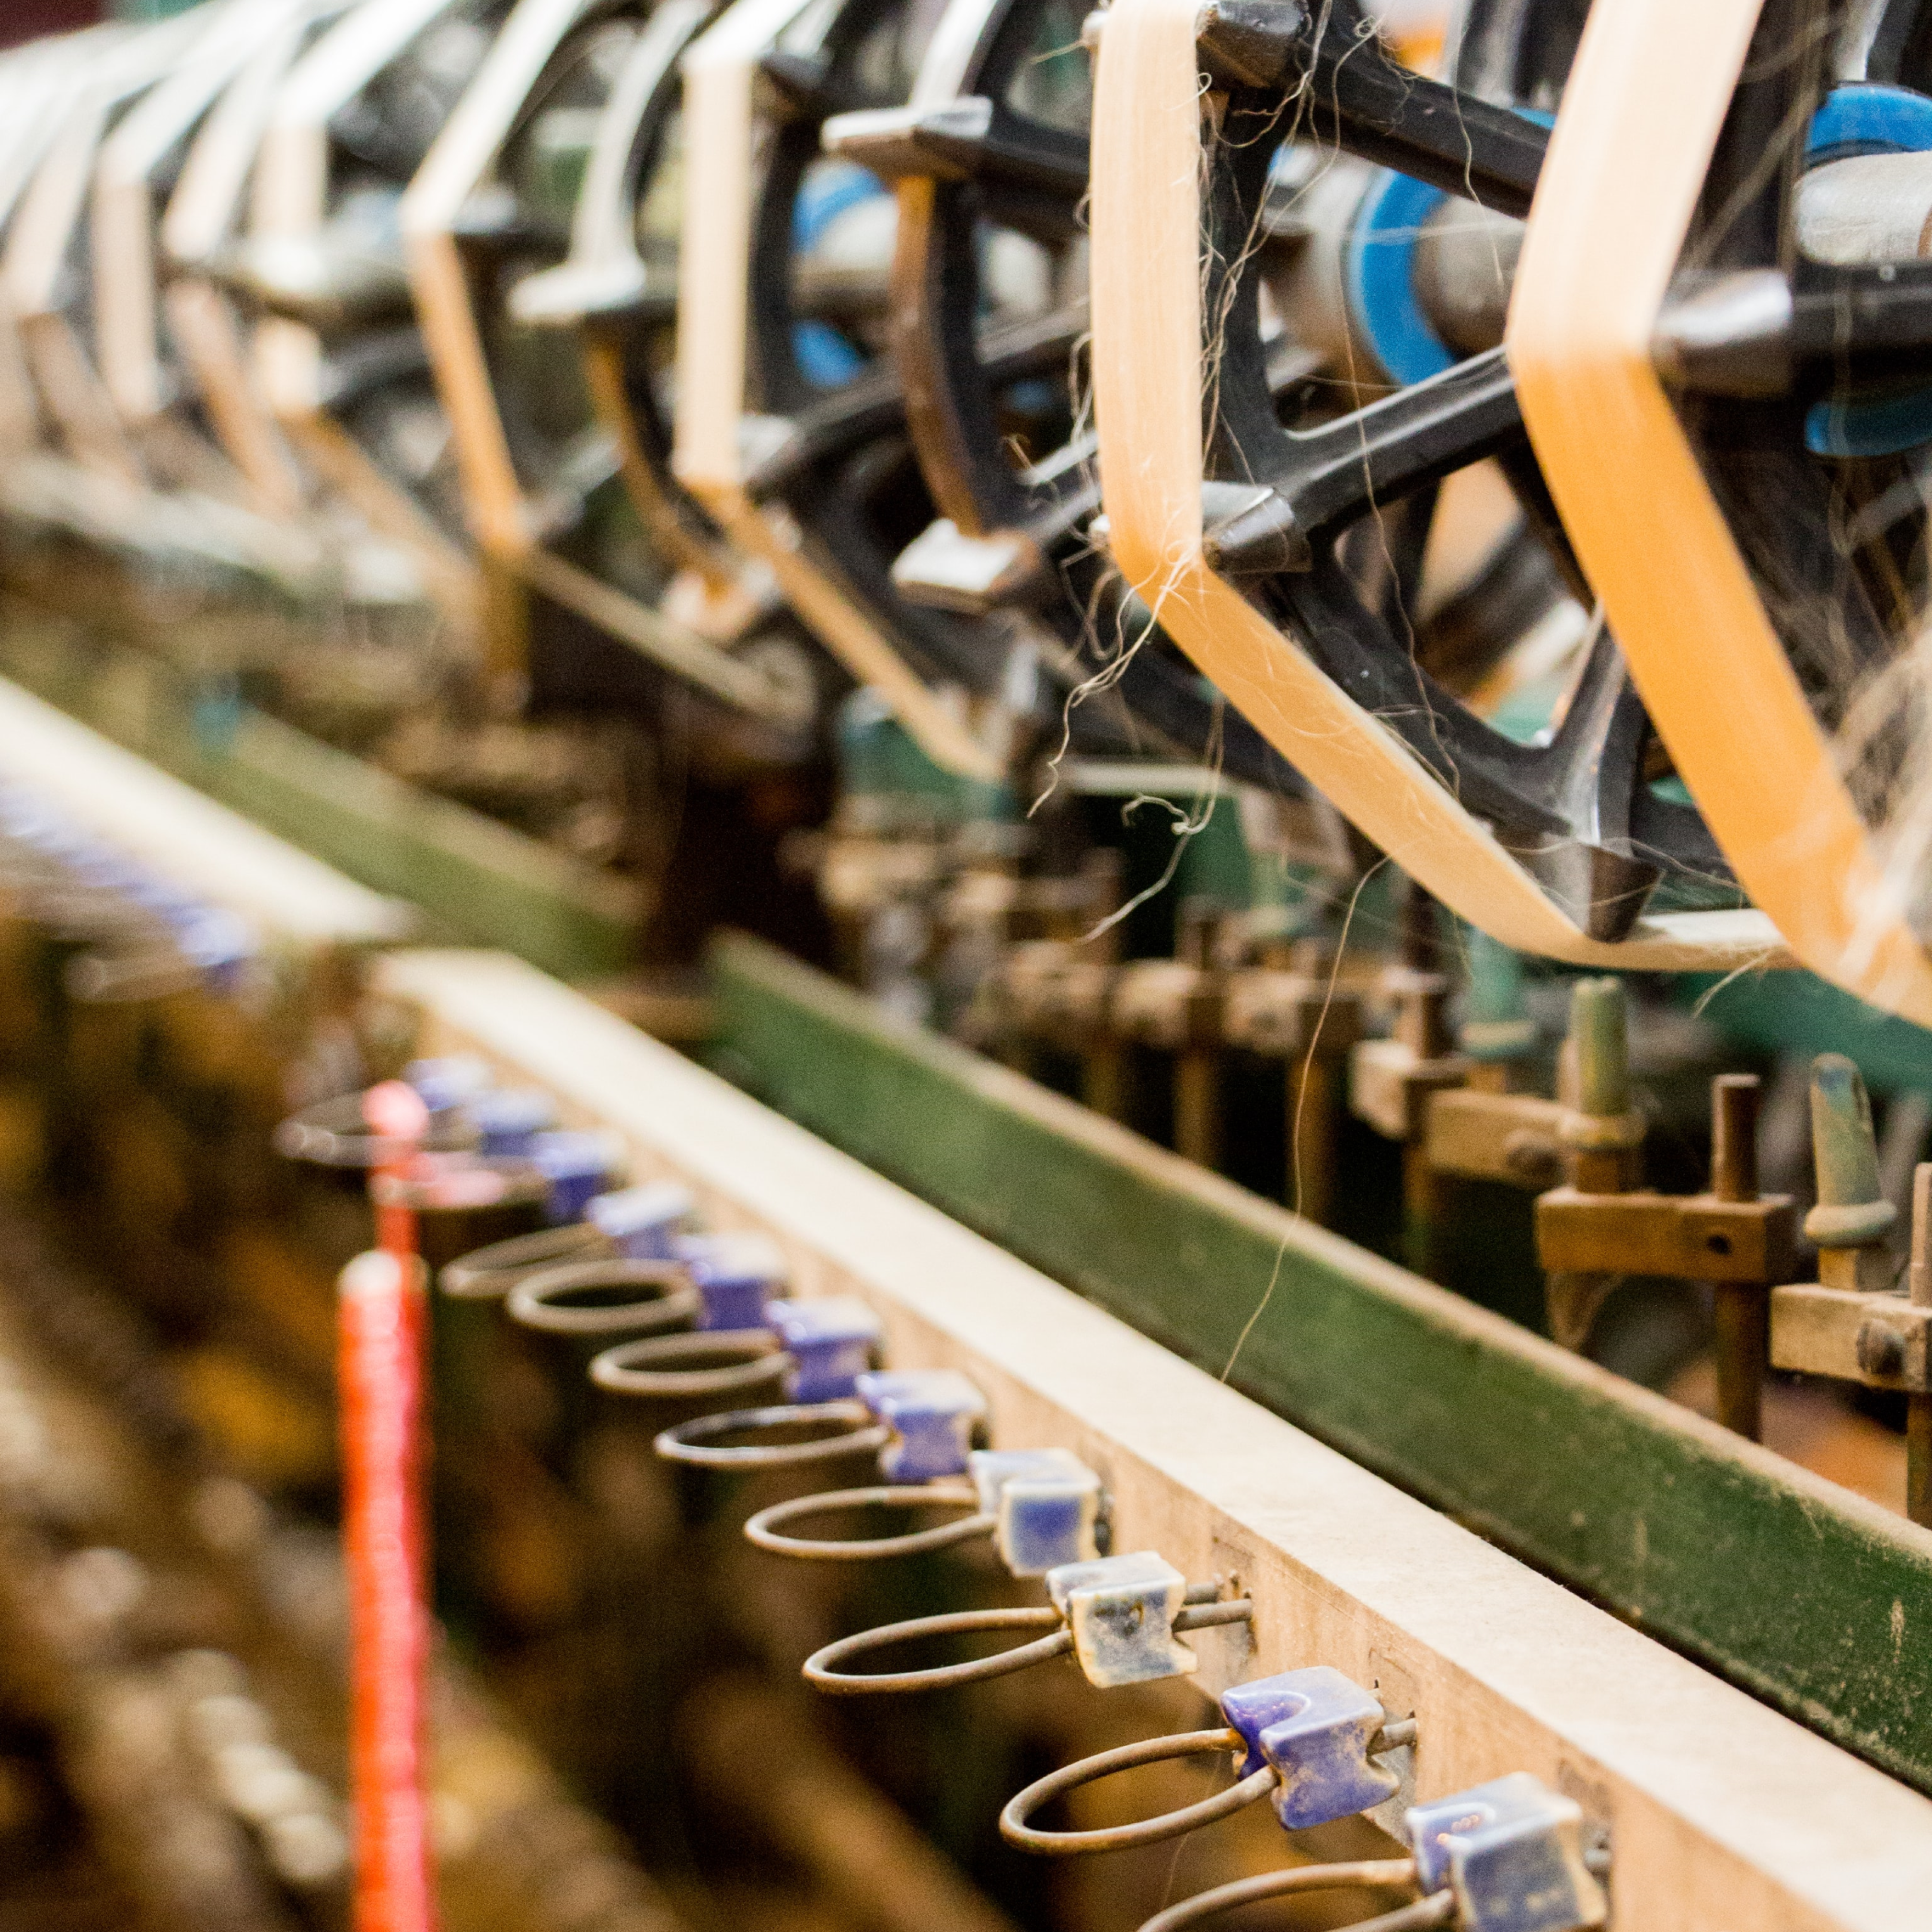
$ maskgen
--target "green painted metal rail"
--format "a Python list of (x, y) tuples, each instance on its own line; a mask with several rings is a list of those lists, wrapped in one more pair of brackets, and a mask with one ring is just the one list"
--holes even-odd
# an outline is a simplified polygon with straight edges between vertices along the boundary
[(1286, 1417), (1904, 1780), (1932, 1791), (1932, 1535), (1198, 1168), (976, 1055), (883, 1015), (856, 994), (754, 940), (734, 936), (716, 947), (719, 1068), (790, 1115), (1202, 1366)]
[(62, 633), (40, 640), (25, 625), (0, 634), (0, 672), (94, 729), (373, 889), (413, 902), (453, 940), (510, 950), (558, 976), (577, 982), (619, 972), (632, 960), (642, 907), (636, 887), (459, 804), (435, 796), (256, 710), (241, 706), (216, 737), (196, 729), (188, 694), (167, 665), (133, 648), (92, 653), (64, 647)]

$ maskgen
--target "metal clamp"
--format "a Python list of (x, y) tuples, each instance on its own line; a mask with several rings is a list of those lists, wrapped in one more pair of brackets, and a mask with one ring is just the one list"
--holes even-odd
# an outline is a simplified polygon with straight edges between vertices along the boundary
[[(991, 1535), (1008, 1570), (1018, 1576), (1044, 1575), (1061, 1564), (1099, 1558), (1105, 1502), (1100, 1476), (1066, 1450), (1047, 1449), (972, 1452), (968, 1460), (974, 1486), (967, 1489), (932, 1484), (834, 1491), (776, 1504), (751, 1517), (744, 1527), (748, 1540), (768, 1552), (821, 1560), (859, 1560), (928, 1551)], [(968, 1510), (967, 1516), (902, 1535), (836, 1540), (782, 1534), (780, 1526), (846, 1508), (894, 1505)]]
[[(1314, 1666), (1257, 1680), (1222, 1693), (1220, 1702), (1228, 1727), (1147, 1740), (1091, 1756), (1036, 1781), (1010, 1800), (1000, 1816), (1000, 1830), (1009, 1843), (1039, 1854), (1070, 1856), (1159, 1842), (1198, 1828), (1271, 1795), (1283, 1828), (1301, 1830), (1372, 1809), (1400, 1792), (1400, 1778), (1376, 1759), (1415, 1742), (1414, 1720), (1391, 1720), (1373, 1695), (1333, 1668)], [(1154, 1818), (1124, 1826), (1081, 1832), (1042, 1832), (1028, 1821), (1046, 1802), (1099, 1778), (1145, 1763), (1225, 1750), (1237, 1756), (1241, 1775), (1229, 1790)]]
[[(1173, 1640), (1186, 1631), (1250, 1620), (1253, 1610), (1249, 1599), (1216, 1602), (1217, 1584), (1190, 1585), (1154, 1552), (1147, 1552), (1061, 1567), (1046, 1577), (1053, 1607), (999, 1609), (952, 1612), (879, 1627), (826, 1646), (806, 1660), (802, 1673), (816, 1688), (830, 1694), (855, 1695), (935, 1689), (1001, 1676), (1071, 1653), (1097, 1688), (1190, 1673), (1198, 1665), (1192, 1651)], [(1038, 1629), (1046, 1635), (982, 1659), (908, 1672), (854, 1674), (842, 1667), (857, 1658), (920, 1639), (991, 1630)]]
[(365, 1169), (394, 1163), (419, 1151), (447, 1152), (462, 1150), (473, 1144), (474, 1136), (466, 1121), (458, 1114), (432, 1114), (429, 1132), (419, 1141), (399, 1140), (375, 1132), (363, 1114), (364, 1095), (359, 1092), (319, 1102), (282, 1120), (274, 1130), (272, 1142), (276, 1152), (288, 1160), (343, 1169)]
[(1609, 1905), (1582, 1844), (1582, 1814), (1576, 1802), (1548, 1789), (1532, 1774), (1518, 1772), (1407, 1810), (1406, 1824), (1422, 1890), (1429, 1894), (1448, 1888), (1461, 1932), (1585, 1932), (1606, 1922)]
[(1580, 1809), (1527, 1773), (1518, 1773), (1407, 1810), (1404, 1829), (1414, 1852), (1412, 1859), (1302, 1868), (1238, 1880), (1182, 1902), (1145, 1922), (1140, 1932), (1174, 1932), (1222, 1911), (1289, 1893), (1352, 1886), (1418, 1889), (1423, 1895), (1412, 1903), (1354, 1925), (1350, 1932), (1408, 1932), (1453, 1922), (1460, 1932), (1590, 1932), (1607, 1922), (1608, 1904), (1598, 1876), (1609, 1869), (1608, 1852), (1583, 1851)]
[[(766, 1324), (734, 1329), (715, 1328), (699, 1316), (694, 1336), (664, 1336), (609, 1351), (590, 1366), (593, 1379), (614, 1392), (638, 1397), (681, 1400), (737, 1394), (750, 1388), (776, 1382), (790, 1403), (813, 1403), (854, 1397), (859, 1378), (876, 1366), (883, 1345), (882, 1327), (870, 1306), (855, 1297), (826, 1297), (802, 1301), (773, 1301), (765, 1304)], [(691, 1359), (725, 1358), (711, 1367), (686, 1366)]]
[(768, 1308), (785, 1282), (788, 1272), (783, 1254), (774, 1241), (757, 1234), (730, 1232), (681, 1236), (672, 1242), (672, 1256), (686, 1267), (703, 1299), (698, 1326), (705, 1329), (743, 1330), (769, 1324)]
[[(659, 1434), (656, 1447), (667, 1459), (728, 1468), (800, 1464), (876, 1448), (880, 1473), (890, 1482), (917, 1483), (964, 1473), (968, 1455), (986, 1428), (986, 1404), (975, 1384), (955, 1370), (862, 1372), (854, 1378), (854, 1398), (724, 1413), (680, 1424)], [(782, 1430), (833, 1418), (850, 1420), (852, 1428), (810, 1442), (712, 1447), (706, 1438), (718, 1436)]]
[(700, 1310), (700, 1297), (684, 1270), (676, 1263), (619, 1258), (565, 1264), (524, 1275), (509, 1292), (506, 1306), (511, 1319), (526, 1328), (550, 1334), (578, 1336), (675, 1328), (694, 1321)]

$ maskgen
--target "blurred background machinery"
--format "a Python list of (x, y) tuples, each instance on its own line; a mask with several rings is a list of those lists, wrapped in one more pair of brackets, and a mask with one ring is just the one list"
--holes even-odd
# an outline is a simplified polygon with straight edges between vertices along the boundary
[[(702, 7), (678, 0), (232, 0), (112, 10), (19, 1), (0, 35), (0, 1926), (358, 1927), (338, 1384), (341, 1284), (391, 1186), (418, 1217), (428, 1313), (430, 1837), (449, 1927), (1126, 1932), (1219, 1887), (1376, 1863), (1242, 1923), (1424, 1924), (1896, 1925), (1932, 1870), (1932, 1665), (1919, 1630), (1932, 1544), (1932, 1035), (1792, 964), (1642, 700), (1565, 538), (1499, 348), (1517, 244), (1585, 9), (1559, 4), (1344, 9), (1352, 64), (1295, 8), (1222, 7), (1196, 23), (1214, 107), (1203, 124), (1228, 386), (1202, 475), (1202, 558), (1363, 706), (1445, 843), (1401, 866), (1369, 834), (1375, 806), (1206, 679), (1187, 625), (1136, 592), (1096, 462), (1093, 58), (1114, 25), (1049, 0)], [(1798, 172), (1932, 152), (1915, 8), (1826, 9), (1772, 106), (1811, 129)], [(1556, 1862), (1546, 1918), (1487, 1918), (1466, 1865), (1432, 1869), (1428, 1806), (1514, 1778), (1527, 1832)], [(1923, 506), (1873, 416), (1918, 394), (1842, 395), (1799, 356), (1849, 444), (1804, 527), (1872, 532)], [(1240, 1702), (1324, 1671), (1356, 1783), (1310, 1825)], [(1007, 1483), (1072, 1484), (1078, 1534), (1053, 1565), (1018, 1562)], [(904, 1638), (900, 1671), (965, 1670), (912, 1697), (840, 1676), (866, 1632), (949, 1616)], [(402, 1081), (430, 1123), (406, 1160), (377, 1158), (358, 1096)], [(1094, 1646), (1106, 1592), (1168, 1648), (1110, 1678)], [(1061, 1768), (1225, 1720), (1206, 1744), (1086, 1784)], [(1766, 464), (1790, 410), (1755, 390), (1718, 442)], [(839, 1546), (788, 1562), (770, 1530), (818, 1514)], [(986, 1664), (996, 1629), (1054, 1650), (1023, 1678)], [(1175, 1843), (1141, 1826), (1212, 1796), (1228, 1814)], [(1066, 1831), (1120, 1834), (1102, 1857), (1035, 1856)], [(1282, 1796), (1236, 1812), (1220, 1754)], [(809, 1394), (813, 1340), (862, 1356)], [(902, 1481), (922, 1428), (957, 1454)], [(1491, 937), (1533, 909), (1540, 952)]]

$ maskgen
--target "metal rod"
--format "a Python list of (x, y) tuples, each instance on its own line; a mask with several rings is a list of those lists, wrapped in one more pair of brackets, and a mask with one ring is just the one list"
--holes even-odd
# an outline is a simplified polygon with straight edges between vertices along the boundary
[(1340, 1108), (1340, 1073), (1346, 1063), (1321, 1052), (1318, 1040), (1289, 1062), (1286, 1091), (1286, 1204), (1310, 1222), (1327, 1227), (1334, 1220), (1337, 1163), (1336, 1138)]
[[(1908, 1396), (1906, 1435), (1907, 1456), (1906, 1514), (1915, 1523), (1932, 1528), (1932, 1394), (1914, 1393)], [(1918, 1165), (1913, 1174), (1910, 1256), (1907, 1280), (1909, 1298), (1915, 1306), (1932, 1306), (1932, 1162)]]

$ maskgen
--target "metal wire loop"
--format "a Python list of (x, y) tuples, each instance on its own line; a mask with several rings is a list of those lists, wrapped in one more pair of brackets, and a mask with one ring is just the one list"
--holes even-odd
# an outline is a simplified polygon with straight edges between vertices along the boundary
[(573, 1223), (500, 1240), (478, 1248), (445, 1265), (438, 1278), (442, 1294), (456, 1299), (491, 1300), (502, 1298), (526, 1276), (570, 1258), (584, 1257), (588, 1251), (610, 1247), (608, 1238), (590, 1223)]
[[(820, 1560), (865, 1560), (938, 1550), (993, 1534), (996, 1524), (994, 1515), (979, 1510), (976, 1492), (933, 1484), (878, 1486), (827, 1492), (775, 1504), (749, 1517), (743, 1528), (747, 1539), (761, 1549), (783, 1555)], [(779, 1526), (844, 1508), (890, 1505), (962, 1509), (973, 1512), (958, 1520), (941, 1522), (921, 1531), (880, 1538), (824, 1540), (781, 1534)]]
[[(1101, 1829), (1060, 1832), (1040, 1830), (1028, 1821), (1048, 1802), (1102, 1778), (1149, 1762), (1223, 1750), (1245, 1756), (1249, 1744), (1240, 1730), (1226, 1727), (1144, 1740), (1090, 1756), (1043, 1777), (1016, 1795), (1001, 1812), (1001, 1835), (1016, 1846), (1045, 1856), (1071, 1856), (1160, 1842), (1215, 1822), (1269, 1795), (1280, 1783), (1279, 1772), (1266, 1765), (1222, 1792), (1144, 1821)], [(1414, 1743), (1417, 1727), (1414, 1719), (1387, 1724), (1369, 1746), (1371, 1754)], [(1204, 1613), (1246, 1607), (1246, 1599), (1184, 1612), (1175, 1620), (1176, 1631), (1233, 1618)]]
[(1034, 1814), (1052, 1800), (1105, 1776), (1153, 1762), (1201, 1754), (1244, 1752), (1247, 1744), (1240, 1731), (1225, 1727), (1143, 1740), (1097, 1754), (1049, 1774), (1014, 1796), (1000, 1814), (1000, 1829), (1007, 1842), (1031, 1852), (1053, 1856), (1083, 1854), (1160, 1842), (1223, 1818), (1266, 1796), (1278, 1784), (1279, 1774), (1271, 1766), (1252, 1774), (1226, 1790), (1186, 1807), (1130, 1825), (1076, 1832), (1042, 1832), (1028, 1822)]
[[(606, 1349), (591, 1362), (591, 1381), (608, 1392), (630, 1397), (673, 1400), (736, 1396), (779, 1380), (793, 1360), (770, 1330), (706, 1330), (650, 1336)], [(739, 1358), (716, 1366), (698, 1368), (661, 1367), (654, 1365), (721, 1356)]]
[[(854, 1400), (727, 1412), (701, 1417), (661, 1432), (654, 1441), (657, 1454), (668, 1460), (705, 1467), (734, 1470), (797, 1466), (883, 1448), (890, 1439), (890, 1427), (874, 1420), (866, 1405)], [(730, 1446), (714, 1445), (706, 1438), (822, 1424), (844, 1425), (828, 1435), (803, 1442)]]
[[(1170, 1906), (1142, 1924), (1139, 1932), (1174, 1932), (1225, 1910), (1281, 1895), (1345, 1888), (1393, 1889), (1412, 1887), (1417, 1880), (1414, 1861), (1404, 1859), (1305, 1866), (1232, 1882)], [(1443, 1889), (1346, 1928), (1346, 1932), (1415, 1932), (1448, 1922), (1456, 1914), (1454, 1894)]]
[[(580, 1336), (672, 1328), (694, 1322), (702, 1312), (702, 1298), (685, 1269), (674, 1262), (614, 1258), (568, 1263), (524, 1275), (510, 1291), (506, 1306), (510, 1318), (524, 1327), (550, 1334)], [(644, 1290), (636, 1299), (613, 1305), (572, 1306), (562, 1298), (595, 1289)]]
[(282, 1120), (274, 1130), (272, 1144), (284, 1158), (320, 1166), (352, 1169), (365, 1168), (400, 1160), (418, 1151), (446, 1152), (460, 1150), (473, 1139), (465, 1124), (454, 1114), (433, 1118), (430, 1130), (421, 1142), (398, 1140), (370, 1132), (363, 1118), (361, 1094), (340, 1095), (314, 1104)]
[[(850, 1695), (924, 1690), (982, 1681), (1030, 1667), (1072, 1651), (1073, 1638), (1052, 1607), (986, 1610), (951, 1612), (882, 1626), (828, 1644), (806, 1660), (802, 1674), (815, 1688), (830, 1694)], [(1036, 1640), (968, 1662), (908, 1672), (860, 1675), (845, 1672), (837, 1667), (859, 1656), (919, 1638), (996, 1630), (1044, 1628), (1049, 1633)]]

